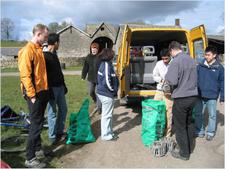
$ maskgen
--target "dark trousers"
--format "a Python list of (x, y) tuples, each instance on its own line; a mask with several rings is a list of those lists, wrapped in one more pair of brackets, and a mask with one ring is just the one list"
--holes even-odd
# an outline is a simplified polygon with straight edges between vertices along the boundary
[(27, 144), (26, 150), (26, 154), (27, 160), (30, 160), (35, 157), (35, 152), (40, 150), (41, 148), (41, 130), (43, 125), (45, 109), (47, 105), (47, 103), (49, 99), (49, 95), (47, 91), (42, 91), (36, 95), (36, 102), (33, 104), (29, 98), (26, 99), (30, 113), (30, 121), (31, 123), (29, 129)]
[(94, 102), (96, 103), (98, 108), (100, 109), (102, 107), (101, 104), (101, 103), (96, 93), (97, 88), (97, 84), (93, 82), (88, 81), (89, 94)]
[(188, 157), (191, 155), (190, 154), (194, 148), (194, 141), (195, 136), (194, 135), (195, 127), (194, 120), (192, 117), (192, 111), (197, 101), (197, 97), (193, 96), (194, 97), (176, 98), (174, 99), (173, 108), (172, 107), (173, 117), (173, 127), (175, 134), (177, 143), (180, 149), (180, 155), (184, 157)]

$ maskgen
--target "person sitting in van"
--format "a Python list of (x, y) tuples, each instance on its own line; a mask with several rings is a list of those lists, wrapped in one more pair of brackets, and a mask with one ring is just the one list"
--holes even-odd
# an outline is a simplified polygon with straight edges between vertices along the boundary
[(165, 133), (166, 137), (170, 137), (171, 135), (172, 116), (172, 108), (173, 102), (170, 95), (164, 93), (162, 89), (165, 77), (166, 74), (171, 61), (171, 58), (168, 49), (162, 49), (160, 53), (161, 60), (156, 63), (156, 65), (153, 70), (153, 78), (157, 83), (157, 89), (154, 98), (154, 100), (161, 100), (165, 101), (166, 105), (166, 118), (167, 116), (166, 125), (166, 129)]
[(119, 82), (114, 70), (114, 67), (112, 63), (112, 60), (114, 56), (114, 51), (113, 53), (112, 49), (107, 49), (105, 48), (100, 55), (101, 61), (101, 63), (98, 71), (97, 90), (97, 94), (102, 104), (101, 125), (101, 139), (105, 141), (114, 140), (115, 140), (119, 137), (113, 133), (113, 123), (112, 118), (114, 107), (114, 99), (117, 95), (119, 84)]
[(94, 112), (99, 111), (100, 114), (101, 110), (101, 104), (96, 94), (96, 89), (97, 77), (97, 73), (100, 62), (98, 55), (99, 51), (99, 44), (95, 42), (93, 43), (92, 43), (90, 47), (90, 51), (91, 53), (86, 56), (82, 71), (82, 75), (81, 76), (82, 80), (86, 79), (87, 74), (88, 75), (87, 80), (88, 82), (89, 94), (96, 105)]

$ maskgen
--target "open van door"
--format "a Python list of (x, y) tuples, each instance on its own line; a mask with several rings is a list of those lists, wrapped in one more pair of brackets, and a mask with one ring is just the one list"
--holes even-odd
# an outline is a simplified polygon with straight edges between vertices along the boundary
[(199, 25), (201, 26), (196, 27), (192, 29), (191, 28), (190, 35), (190, 39), (192, 46), (191, 44), (190, 50), (191, 48), (190, 52), (190, 55), (198, 61), (201, 61), (204, 56), (204, 51), (208, 44), (207, 43), (206, 35), (204, 25)]
[(122, 98), (125, 96), (126, 96), (130, 89), (130, 70), (129, 66), (130, 58), (130, 52), (131, 34), (131, 30), (128, 25), (125, 25), (124, 32), (123, 31), (123, 36), (120, 48), (119, 49), (118, 57), (117, 62), (117, 73), (119, 74), (120, 88), (119, 87), (120, 92), (119, 97)]

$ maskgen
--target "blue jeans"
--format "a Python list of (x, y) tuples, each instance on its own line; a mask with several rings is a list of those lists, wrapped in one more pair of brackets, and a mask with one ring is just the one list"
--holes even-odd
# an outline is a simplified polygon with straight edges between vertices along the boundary
[(112, 116), (114, 108), (114, 99), (109, 97), (103, 96), (98, 94), (98, 97), (101, 102), (102, 106), (101, 123), (101, 139), (104, 140), (108, 140), (112, 139), (114, 134), (113, 133)]
[(216, 126), (216, 118), (217, 114), (216, 110), (217, 100), (209, 99), (207, 99), (201, 98), (196, 106), (195, 122), (196, 126), (196, 134), (199, 135), (203, 135), (205, 134), (204, 123), (204, 114), (206, 107), (208, 110), (209, 118), (208, 120), (207, 135), (212, 136), (216, 135), (215, 134)]
[(58, 87), (52, 87), (52, 88), (54, 95), (54, 99), (50, 99), (48, 105), (47, 104), (48, 116), (48, 124), (49, 128), (48, 133), (49, 137), (51, 140), (55, 140), (58, 135), (62, 135), (64, 130), (66, 117), (67, 113), (67, 106), (66, 102), (65, 95), (64, 87), (62, 86)]

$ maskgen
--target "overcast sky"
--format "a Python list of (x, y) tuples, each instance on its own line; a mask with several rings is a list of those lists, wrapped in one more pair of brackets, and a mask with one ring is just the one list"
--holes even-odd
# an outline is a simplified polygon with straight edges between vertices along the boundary
[(30, 40), (31, 36), (31, 31), (33, 26), (38, 23), (43, 23), (47, 25), (51, 22), (60, 22), (64, 21), (71, 22), (74, 26), (83, 30), (88, 23), (99, 23), (103, 22), (115, 24), (121, 24), (127, 22), (141, 21), (152, 24), (163, 25), (174, 25), (175, 21), (175, 18), (180, 18), (181, 26), (185, 28), (190, 29), (201, 24), (204, 24), (206, 28), (207, 34), (218, 34), (224, 27), (224, 0), (198, 1), (114, 1), (110, 0), (101, 1), (93, 0), (86, 1), (88, 0), (1, 0), (1, 18), (5, 17), (11, 19), (14, 23), (15, 27), (14, 34), (14, 38)]

